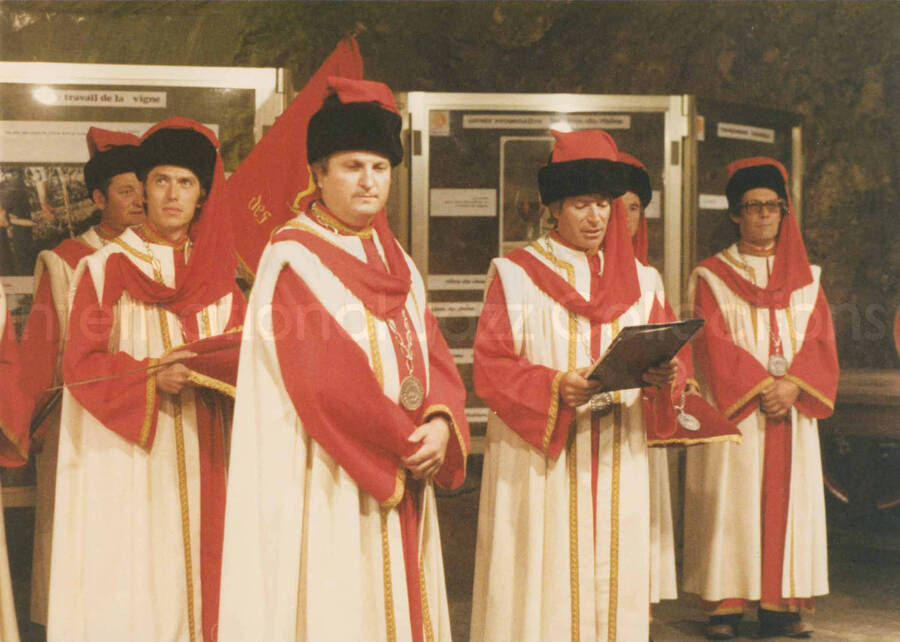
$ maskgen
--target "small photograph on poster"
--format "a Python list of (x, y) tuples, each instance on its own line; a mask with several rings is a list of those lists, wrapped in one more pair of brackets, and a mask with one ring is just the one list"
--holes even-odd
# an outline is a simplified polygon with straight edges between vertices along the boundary
[(449, 110), (429, 110), (429, 134), (432, 136), (450, 136), (450, 114)]
[(500, 139), (501, 152), (500, 157), (500, 181), (501, 223), (500, 253), (504, 254), (510, 249), (524, 245), (541, 236), (544, 231), (542, 221), (546, 224), (548, 217), (547, 208), (541, 204), (537, 175), (540, 168), (546, 164), (552, 150), (553, 140), (552, 136), (537, 136), (531, 137), (505, 136)]
[(54, 247), (65, 238), (76, 235), (85, 229), (95, 208), (84, 184), (83, 164), (19, 164), (1, 163), (0, 168), (0, 275), (32, 276), (36, 257), (40, 251)]

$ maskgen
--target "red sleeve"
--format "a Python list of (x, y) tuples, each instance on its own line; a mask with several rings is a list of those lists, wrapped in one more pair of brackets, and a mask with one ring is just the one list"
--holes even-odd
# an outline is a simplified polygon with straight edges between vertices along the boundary
[[(23, 365), (23, 387), (34, 400), (36, 409), (42, 408), (54, 395), (46, 390), (52, 386), (59, 356), (59, 317), (53, 300), (49, 274), (45, 270), (41, 275), (22, 338), (21, 345), (22, 354), (28, 356)], [(32, 438), (37, 442), (41, 439), (46, 427), (46, 420), (43, 426), (38, 426)]]
[(832, 414), (836, 395), (839, 375), (839, 367), (832, 319), (827, 301), (820, 287), (815, 306), (809, 320), (804, 338), (799, 352), (794, 356), (786, 378), (801, 387), (801, 392), (794, 405), (803, 413), (814, 418), (826, 418)]
[(698, 278), (694, 303), (695, 313), (707, 321), (692, 343), (697, 364), (704, 374), (719, 410), (733, 421), (737, 422), (749, 415), (755, 407), (755, 400), (762, 390), (775, 381), (753, 355), (733, 342), (728, 326), (709, 287), (703, 279)]
[(246, 310), (246, 301), (240, 289), (235, 285), (232, 298), (232, 306), (229, 318), (222, 333), (175, 349), (186, 349), (196, 352), (197, 356), (183, 362), (192, 371), (191, 380), (198, 385), (219, 391), (233, 397), (236, 380), (241, 338), (241, 330)]
[(0, 465), (11, 467), (23, 465), (28, 460), (29, 438), (29, 421), (32, 413), (33, 399), (21, 386), (22, 377), (20, 353), (10, 316), (6, 312), (5, 319), (0, 321), (3, 325), (3, 331), (0, 337)]
[(466, 391), (448, 346), (440, 330), (438, 323), (430, 309), (426, 309), (426, 330), (428, 339), (429, 371), (429, 393), (424, 405), (423, 421), (441, 413), (450, 422), (451, 431), (444, 462), (435, 477), (436, 482), (446, 488), (455, 488), (464, 482), (466, 471), (466, 458), (469, 451), (470, 441), (469, 427), (465, 415)]
[[(70, 315), (63, 358), (63, 379), (68, 384), (82, 380), (106, 377), (147, 367), (156, 363), (157, 359), (136, 359), (124, 352), (109, 353), (108, 344), (114, 322), (112, 303), (106, 300), (100, 305), (91, 276), (86, 270), (77, 285)], [(152, 370), (135, 372), (99, 382), (74, 386), (68, 389), (83, 407), (106, 427), (128, 440), (148, 449), (151, 447), (155, 433), (159, 406), (155, 376)]]
[(418, 449), (407, 440), (416, 426), (404, 410), (385, 395), (369, 364), (367, 355), (323, 307), (310, 289), (292, 269), (285, 267), (277, 279), (272, 302), (273, 333), (279, 366), (286, 390), (306, 432), (331, 455), (358, 484), (383, 504), (395, 505), (401, 499), (404, 474), (400, 458), (408, 456)]
[(475, 337), (473, 374), (476, 392), (504, 422), (530, 445), (554, 458), (558, 457), (564, 447), (570, 425), (574, 417), (574, 409), (562, 402), (559, 393), (559, 383), (564, 372), (533, 364), (515, 352), (504, 292), (499, 277), (495, 277), (488, 289)]
[[(656, 439), (661, 435), (667, 435), (674, 434), (676, 417), (672, 401), (673, 390), (680, 396), (686, 382), (685, 363), (685, 347), (674, 357), (679, 365), (674, 385), (661, 388), (654, 386), (647, 386), (641, 389), (644, 423), (648, 439)], [(666, 301), (665, 306), (661, 305), (658, 298), (654, 298), (654, 302), (647, 323), (663, 323), (677, 320), (673, 311)]]

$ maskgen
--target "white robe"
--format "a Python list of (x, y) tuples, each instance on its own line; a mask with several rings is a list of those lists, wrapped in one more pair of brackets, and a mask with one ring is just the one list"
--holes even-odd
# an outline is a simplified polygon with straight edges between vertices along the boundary
[[(54, 505), (60, 413), (61, 406), (57, 405), (56, 410), (44, 421), (47, 428), (41, 448), (35, 453), (36, 487), (35, 521), (31, 585), (30, 617), (32, 621), (46, 626), (47, 621)], [(35, 294), (44, 272), (49, 280), (53, 304), (56, 310), (59, 330), (59, 354), (61, 358), (65, 337), (65, 332), (68, 315), (68, 300), (69, 290), (75, 270), (60, 256), (49, 249), (38, 254), (34, 278)], [(101, 248), (105, 243), (94, 226), (78, 237), (79, 241), (96, 250)], [(58, 359), (53, 385), (61, 384)]]
[(648, 448), (648, 459), (650, 486), (650, 597), (652, 603), (657, 603), (663, 600), (677, 599), (677, 587), (674, 539), (669, 470), (669, 448)]
[[(0, 503), (0, 642), (19, 642), (19, 636), (14, 599), (10, 574), (2, 503)], [(2, 287), (0, 287), (0, 337), (2, 337), (5, 330), (7, 315), (6, 299)], [(2, 488), (0, 488), (0, 497), (2, 497)]]
[[(743, 441), (705, 444), (688, 449), (686, 463), (684, 589), (710, 602), (735, 597), (753, 601), (761, 599), (762, 533), (761, 529), (763, 466), (765, 447), (765, 415), (758, 409), (738, 423)], [(807, 598), (828, 593), (827, 547), (824, 494), (817, 421), (794, 408), (790, 412), (792, 455), (790, 470), (790, 492), (781, 595), (785, 598)], [(727, 287), (723, 281), (706, 268), (697, 267), (690, 277), (689, 296), (694, 301), (698, 278), (710, 286), (735, 344), (751, 353), (765, 367), (769, 354), (770, 309), (753, 307)], [(820, 290), (820, 267), (811, 265), (813, 282), (791, 293), (789, 308), (775, 311), (784, 354), (788, 361), (799, 351)], [(767, 264), (773, 257), (740, 256), (736, 244), (719, 254), (732, 264), (746, 263), (753, 272), (738, 272), (762, 288), (767, 284)], [(696, 372), (702, 384), (704, 372)]]
[[(348, 333), (374, 365), (379, 354), (384, 393), (396, 402), (399, 392), (400, 373), (387, 325), (368, 311), (315, 254), (299, 243), (287, 241), (270, 244), (264, 251), (249, 302), (239, 369), (228, 484), (220, 613), (219, 642), (351, 641), (407, 641), (412, 639), (400, 524), (396, 508), (381, 506), (304, 429), (286, 389), (273, 338), (271, 302), (282, 267), (295, 271), (327, 311)], [(430, 483), (420, 495), (418, 544), (426, 640), (447, 641), (451, 635), (434, 493)], [(411, 270), (412, 286), (405, 308), (427, 363), (424, 284), (411, 259), (404, 254)], [(367, 261), (360, 238), (328, 230), (303, 215), (289, 223), (311, 231), (359, 259)], [(353, 403), (353, 390), (347, 390), (347, 403)], [(377, 234), (376, 247), (383, 254)]]
[[(67, 389), (64, 394), (59, 445), (51, 569), (48, 638), (51, 642), (140, 641), (202, 641), (200, 553), (200, 471), (194, 389), (161, 397), (155, 437), (149, 450), (120, 436), (96, 420)], [(115, 316), (110, 352), (123, 351), (138, 359), (161, 357), (166, 350), (184, 344), (177, 315), (156, 306), (142, 303), (125, 292), (114, 306)], [(133, 230), (126, 230), (117, 240), (79, 262), (73, 281), (72, 295), (77, 292), (80, 279), (92, 279), (96, 292), (103, 293), (105, 262), (113, 253), (123, 253), (148, 276), (153, 277), (151, 262), (138, 257), (149, 252), (159, 260), (163, 281), (170, 288), (174, 283), (173, 248), (143, 241)], [(197, 313), (201, 337), (222, 333), (231, 315), (232, 293)], [(180, 406), (181, 430), (177, 429), (176, 410)], [(191, 565), (186, 563), (189, 545)], [(164, 335), (162, 318), (169, 332)], [(179, 436), (184, 446), (180, 455)]]
[[(639, 389), (620, 391), (621, 410), (600, 418), (597, 496), (597, 519), (594, 525), (591, 492), (591, 413), (586, 405), (577, 410), (574, 432), (558, 459), (552, 459), (525, 442), (494, 413), (489, 413), (480, 498), (471, 631), (472, 642), (541, 642), (549, 640), (646, 640), (649, 633), (650, 576), (650, 496), (647, 447)], [(506, 259), (495, 259), (492, 265), (503, 285), (515, 350), (532, 363), (566, 371), (589, 365), (590, 321), (571, 313), (540, 290), (519, 266)], [(662, 281), (655, 269), (636, 264), (642, 297), (615, 322), (602, 325), (601, 352), (622, 327), (647, 323), (655, 301), (664, 306)], [(572, 276), (570, 283), (586, 300), (590, 298), (590, 269), (585, 255), (552, 240), (555, 258)], [(543, 240), (527, 249), (553, 269)]]

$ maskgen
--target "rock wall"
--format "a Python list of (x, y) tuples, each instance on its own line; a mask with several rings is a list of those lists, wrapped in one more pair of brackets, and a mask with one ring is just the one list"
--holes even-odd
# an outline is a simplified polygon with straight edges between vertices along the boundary
[(307, 79), (346, 31), (357, 28), (368, 77), (385, 81), (396, 90), (669, 94), (685, 93), (800, 112), (805, 116), (804, 226), (810, 258), (824, 267), (824, 285), (833, 307), (842, 367), (899, 367), (900, 361), (891, 336), (891, 324), (900, 299), (900, 230), (897, 191), (897, 125), (889, 106), (898, 106), (897, 59), (900, 4), (892, 2), (668, 2), (664, 3), (574, 2), (480, 3), (442, 2), (249, 2), (109, 2), (8, 2), (0, 5), (0, 59), (12, 61), (288, 67), (298, 87)]

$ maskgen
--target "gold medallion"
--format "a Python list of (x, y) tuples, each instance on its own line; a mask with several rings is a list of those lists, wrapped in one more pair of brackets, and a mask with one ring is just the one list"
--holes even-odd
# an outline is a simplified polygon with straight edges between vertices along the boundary
[(419, 379), (411, 375), (404, 378), (400, 386), (399, 399), (403, 407), (410, 411), (415, 411), (420, 407), (424, 399), (424, 388)]
[(770, 356), (767, 365), (768, 372), (774, 376), (779, 377), (783, 376), (787, 373), (789, 365), (787, 360), (782, 354), (775, 354)]

